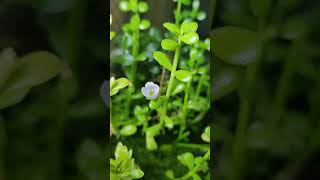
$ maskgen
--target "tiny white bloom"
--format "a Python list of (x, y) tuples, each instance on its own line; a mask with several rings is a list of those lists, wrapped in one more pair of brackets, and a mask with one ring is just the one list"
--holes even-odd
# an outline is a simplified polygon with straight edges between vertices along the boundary
[(144, 96), (149, 100), (153, 100), (157, 98), (159, 93), (159, 89), (160, 89), (158, 85), (152, 82), (147, 82), (145, 85), (145, 87), (142, 87), (141, 91)]

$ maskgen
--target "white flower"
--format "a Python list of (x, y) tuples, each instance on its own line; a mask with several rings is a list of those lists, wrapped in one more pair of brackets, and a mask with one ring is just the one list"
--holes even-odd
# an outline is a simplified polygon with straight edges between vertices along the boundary
[(160, 89), (158, 85), (152, 82), (147, 82), (145, 85), (145, 87), (142, 87), (141, 91), (144, 96), (149, 100), (153, 100), (157, 98), (159, 93), (159, 89)]

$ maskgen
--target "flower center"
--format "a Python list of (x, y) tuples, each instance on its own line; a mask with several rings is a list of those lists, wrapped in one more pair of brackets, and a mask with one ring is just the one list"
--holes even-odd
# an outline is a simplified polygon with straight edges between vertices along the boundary
[(149, 96), (154, 96), (154, 92), (155, 94), (154, 90), (150, 90), (149, 94), (151, 95)]

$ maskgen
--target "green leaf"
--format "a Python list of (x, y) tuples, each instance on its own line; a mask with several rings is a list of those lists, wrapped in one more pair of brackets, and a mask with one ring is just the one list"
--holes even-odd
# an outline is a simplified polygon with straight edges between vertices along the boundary
[(139, 54), (137, 58), (135, 59), (138, 61), (144, 61), (148, 58), (146, 53), (144, 51), (143, 53)]
[(178, 42), (177, 44), (174, 40), (169, 39), (165, 39), (161, 41), (161, 45), (163, 49), (170, 51), (174, 51), (178, 46)]
[(184, 21), (181, 26), (181, 31), (184, 33), (192, 32), (196, 32), (198, 28), (198, 24), (196, 22), (192, 22)]
[(144, 172), (142, 170), (138, 169), (135, 169), (131, 171), (131, 174), (130, 174), (133, 179), (139, 179), (143, 177), (144, 176)]
[(171, 170), (167, 170), (165, 173), (166, 177), (168, 177), (170, 179), (174, 179), (175, 175), (174, 177), (174, 172)]
[(187, 83), (187, 82), (191, 81), (192, 77), (192, 73), (190, 71), (182, 70), (178, 70), (177, 72), (176, 70), (175, 76), (179, 81)]
[(126, 87), (130, 84), (130, 81), (128, 79), (124, 78), (120, 78), (116, 80), (115, 80), (113, 76), (110, 80), (110, 96), (112, 96), (118, 93), (118, 91)]
[(272, 0), (250, 0), (250, 6), (251, 10), (255, 16), (260, 17), (264, 17), (268, 16), (270, 10), (272, 5)]
[(197, 20), (201, 21), (205, 20), (207, 16), (205, 12), (203, 11), (199, 11), (201, 12), (198, 12), (197, 16)]
[(166, 96), (162, 96), (160, 97), (155, 101), (156, 100), (151, 100), (149, 103), (150, 110), (151, 109), (155, 109), (153, 110), (161, 111), (161, 109), (163, 106), (163, 105), (167, 98)]
[(182, 154), (178, 156), (178, 159), (181, 163), (189, 168), (189, 170), (192, 170), (194, 167), (194, 157), (192, 153), (188, 152), (183, 154)]
[(148, 150), (153, 151), (158, 149), (158, 147), (157, 143), (154, 138), (153, 136), (146, 136), (146, 146)]
[(9, 77), (10, 77), (11, 73), (14, 69), (15, 65), (16, 55), (13, 49), (7, 48), (9, 49), (5, 49), (1, 52), (0, 59), (0, 91), (2, 87), (6, 82)]
[(137, 129), (138, 128), (134, 125), (127, 125), (123, 127), (120, 131), (120, 135), (125, 136), (130, 136), (136, 133)]
[(8, 107), (18, 103), (22, 101), (25, 96), (26, 96), (29, 91), (30, 88), (21, 88), (23, 89), (18, 89), (8, 90), (0, 93), (0, 110)]
[(205, 128), (205, 130), (201, 135), (202, 140), (208, 143), (210, 143), (210, 126), (209, 126)]
[(8, 91), (10, 90), (30, 88), (36, 86), (45, 82), (53, 78), (60, 72), (62, 68), (62, 64), (58, 58), (54, 55), (48, 52), (35, 52), (26, 55), (21, 58), (16, 62), (15, 67), (12, 73), (4, 86), (4, 90)]
[(183, 91), (186, 87), (186, 83), (181, 82), (177, 81), (175, 84), (173, 89), (171, 95), (175, 95)]
[(217, 56), (226, 62), (231, 64), (238, 65), (247, 65), (255, 61), (257, 57), (258, 45), (258, 33), (245, 29), (237, 27), (223, 27), (221, 28), (215, 29), (211, 35), (211, 39), (213, 43), (212, 48), (212, 52)]
[(124, 12), (128, 12), (130, 10), (129, 3), (128, 2), (123, 0), (123, 1), (120, 2), (119, 5), (120, 10)]
[(200, 176), (197, 174), (193, 174), (192, 176), (193, 180), (201, 180)]
[(110, 34), (110, 40), (111, 40), (115, 37), (116, 33), (113, 31), (111, 31)]
[(190, 45), (197, 43), (199, 41), (199, 37), (197, 33), (194, 32), (190, 32), (186, 34), (181, 37), (181, 41), (182, 41), (187, 44)]
[(140, 19), (139, 15), (133, 15), (130, 20), (130, 23), (133, 30), (134, 28), (134, 30), (139, 28), (140, 24)]
[(145, 2), (139, 2), (138, 7), (139, 12), (142, 13), (146, 13), (149, 9), (149, 7), (147, 3)]
[(198, 10), (200, 6), (200, 1), (198, 0), (194, 0), (192, 3), (192, 9), (194, 10)]
[(173, 121), (170, 117), (166, 116), (160, 118), (164, 118), (165, 125), (168, 129), (172, 129), (174, 125)]
[(138, 0), (129, 0), (131, 10), (134, 12), (137, 12), (138, 8)]
[(166, 54), (163, 54), (165, 53), (159, 51), (155, 51), (153, 54), (153, 55), (159, 64), (166, 68), (167, 69), (171, 71), (172, 69), (172, 65), (169, 59)]
[(145, 19), (143, 19), (140, 24), (139, 27), (140, 30), (144, 30), (148, 29), (151, 25), (150, 21)]
[(244, 71), (240, 68), (229, 65), (218, 63), (217, 62), (215, 67), (214, 65), (213, 71), (216, 72), (212, 79), (213, 88), (212, 89), (213, 100), (216, 100), (221, 98), (233, 91), (240, 85), (241, 80), (243, 72)]
[(170, 23), (164, 23), (163, 26), (168, 30), (173, 33), (178, 34), (180, 34), (180, 30), (178, 26), (176, 24)]

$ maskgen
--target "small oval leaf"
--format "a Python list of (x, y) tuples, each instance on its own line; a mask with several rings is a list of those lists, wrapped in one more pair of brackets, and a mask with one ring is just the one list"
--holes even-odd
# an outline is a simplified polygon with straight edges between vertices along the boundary
[(178, 70), (177, 72), (176, 70), (175, 76), (178, 80), (186, 83), (190, 81), (191, 81), (192, 77), (192, 73), (190, 71), (182, 70)]
[(163, 49), (170, 51), (174, 51), (178, 46), (178, 42), (177, 44), (174, 40), (169, 39), (165, 39), (161, 41), (161, 45)]
[(186, 34), (181, 37), (181, 41), (182, 41), (187, 44), (190, 45), (197, 43), (199, 41), (199, 37), (197, 33), (194, 32), (190, 32)]
[(168, 30), (173, 33), (177, 34), (181, 34), (180, 33), (179, 27), (175, 24), (171, 23), (164, 23), (163, 26)]
[(165, 53), (159, 51), (155, 51), (153, 54), (153, 55), (159, 64), (166, 68), (167, 69), (171, 71), (172, 69), (172, 65), (169, 59), (166, 54), (163, 54)]

